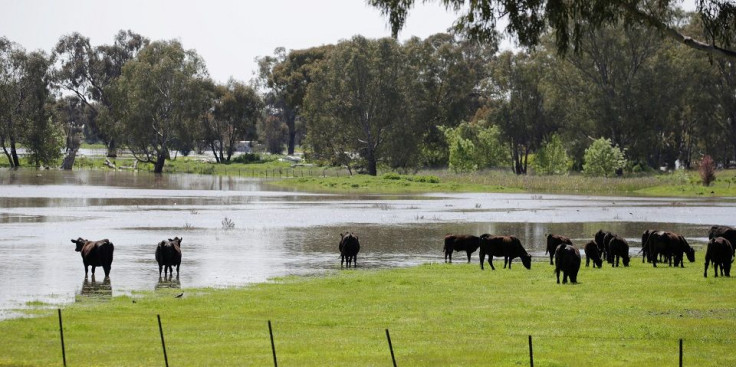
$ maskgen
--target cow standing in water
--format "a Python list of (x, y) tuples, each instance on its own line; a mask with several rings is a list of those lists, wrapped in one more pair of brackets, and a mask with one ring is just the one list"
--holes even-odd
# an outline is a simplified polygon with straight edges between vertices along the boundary
[(339, 243), (339, 249), (341, 256), (341, 268), (344, 262), (347, 267), (350, 267), (352, 263), (352, 265), (357, 268), (357, 255), (360, 249), (360, 245), (359, 241), (358, 236), (351, 233), (341, 233), (341, 239)]
[(85, 269), (85, 279), (88, 274), (88, 267), (92, 266), (92, 275), (94, 276), (96, 266), (102, 266), (105, 273), (105, 278), (108, 278), (111, 268), (111, 264), (113, 260), (114, 245), (107, 239), (96, 241), (90, 241), (80, 237), (76, 240), (72, 239), (71, 242), (76, 244), (75, 252), (80, 252)]
[(155, 258), (159, 266), (159, 276), (161, 277), (162, 269), (165, 278), (167, 275), (168, 270), (168, 276), (173, 276), (173, 266), (176, 266), (177, 276), (179, 275), (179, 269), (182, 257), (181, 246), (181, 242), (183, 238), (175, 237), (174, 239), (170, 239), (159, 242), (156, 249)]
[(471, 260), (471, 254), (477, 250), (480, 245), (480, 241), (479, 237), (472, 235), (446, 235), (444, 241), (444, 245), (443, 249), (445, 256), (445, 262), (452, 263), (452, 255), (453, 251), (465, 251), (467, 254), (468, 264)]

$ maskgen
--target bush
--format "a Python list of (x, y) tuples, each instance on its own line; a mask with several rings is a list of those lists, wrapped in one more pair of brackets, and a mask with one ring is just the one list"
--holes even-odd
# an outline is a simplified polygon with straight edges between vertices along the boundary
[(250, 163), (256, 163), (261, 162), (261, 158), (258, 154), (250, 153), (244, 153), (246, 154), (239, 155), (232, 158), (232, 162), (237, 163), (241, 163), (245, 164)]
[(383, 179), (392, 180), (400, 180), (401, 178), (401, 176), (397, 173), (393, 173), (387, 173), (382, 176)]
[(586, 175), (595, 176), (603, 176), (607, 177), (612, 175), (626, 166), (626, 160), (623, 151), (617, 146), (613, 146), (611, 140), (606, 138), (601, 138), (594, 141), (585, 151), (584, 156), (583, 171)]
[(563, 174), (567, 172), (569, 161), (567, 153), (561, 139), (557, 134), (553, 134), (543, 145), (536, 155), (533, 165), (536, 173), (543, 174)]
[(699, 166), (699, 172), (701, 179), (702, 184), (705, 186), (709, 186), (716, 179), (715, 172), (716, 166), (714, 161), (709, 155), (705, 155), (702, 159)]

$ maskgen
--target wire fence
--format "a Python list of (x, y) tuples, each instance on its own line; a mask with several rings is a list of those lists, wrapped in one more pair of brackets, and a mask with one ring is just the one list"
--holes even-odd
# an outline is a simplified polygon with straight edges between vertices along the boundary
[[(586, 365), (579, 360), (559, 361), (552, 362), (544, 353), (553, 349), (557, 352), (559, 348), (573, 348), (572, 355), (576, 355), (575, 349), (589, 345), (600, 346), (600, 353), (608, 353), (611, 360), (618, 358), (615, 354), (626, 354), (626, 349), (612, 350), (608, 347), (612, 345), (646, 350), (651, 345), (659, 346), (656, 353), (666, 353), (665, 359), (672, 362), (657, 365), (677, 365), (681, 367), (688, 358), (685, 348), (689, 343), (691, 350), (701, 355), (707, 355), (715, 365), (725, 365), (733, 361), (719, 362), (718, 357), (721, 350), (730, 350), (736, 339), (723, 336), (699, 337), (690, 340), (651, 336), (612, 336), (608, 337), (594, 336), (568, 335), (556, 333), (535, 335), (520, 333), (497, 334), (480, 331), (463, 333), (464, 340), (448, 339), (446, 347), (451, 349), (455, 343), (464, 342), (476, 344), (485, 348), (508, 348), (513, 345), (511, 353), (515, 361), (515, 365), (535, 366), (535, 358), (541, 357), (542, 365)], [(278, 323), (279, 331), (270, 320), (257, 320), (225, 316), (228, 322), (238, 318), (239, 324), (247, 321), (249, 326), (262, 325), (264, 338), (267, 329), (270, 351), (262, 351), (263, 355), (268, 354), (274, 366), (278, 367), (280, 360), (277, 345), (283, 346), (290, 341), (297, 340), (301, 337), (293, 337), (279, 340), (277, 331), (288, 335), (290, 327), (297, 325), (324, 329), (323, 334), (330, 333), (334, 328), (351, 329), (351, 333), (359, 332), (363, 333), (374, 332), (355, 325), (337, 325), (325, 326), (324, 324), (299, 321), (286, 321)], [(400, 337), (393, 336), (387, 327), (384, 341), (385, 365), (401, 366), (402, 350), (422, 350), (424, 341), (428, 339), (441, 339), (456, 336), (452, 334), (443, 335), (434, 330), (409, 329), (398, 327)], [(160, 341), (160, 364), (168, 367), (170, 355), (167, 351), (167, 343), (166, 330), (174, 330), (180, 333), (187, 331), (176, 328), (176, 324), (182, 322), (181, 318), (165, 323), (160, 314), (156, 314), (156, 319)], [(69, 340), (65, 341), (65, 333), (69, 331), (68, 321), (66, 328), (62, 316), (62, 310), (58, 309), (58, 324), (61, 354), (61, 365), (67, 366)], [(210, 341), (202, 340), (197, 346), (229, 344), (228, 340), (218, 341)], [(535, 348), (541, 340), (543, 344), (541, 356)], [(706, 349), (714, 344), (718, 345), (718, 351)], [(480, 365), (492, 365), (491, 361), (478, 361)], [(96, 339), (95, 344), (105, 350), (103, 343)], [(214, 320), (223, 318), (214, 316), (206, 317)], [(290, 355), (292, 364), (295, 357), (293, 351)], [(83, 356), (77, 356), (76, 361), (84, 360)], [(261, 356), (259, 366), (263, 363), (265, 356)], [(638, 347), (630, 345), (632, 341), (638, 343)], [(154, 321), (153, 316), (150, 321), (153, 329)], [(323, 348), (330, 348), (331, 344), (326, 344)], [(187, 364), (185, 360), (176, 364)], [(374, 335), (370, 337), (375, 340), (378, 336)], [(423, 345), (410, 345), (418, 342)], [(398, 351), (393, 347), (398, 344)], [(696, 362), (691, 365), (701, 365)]]

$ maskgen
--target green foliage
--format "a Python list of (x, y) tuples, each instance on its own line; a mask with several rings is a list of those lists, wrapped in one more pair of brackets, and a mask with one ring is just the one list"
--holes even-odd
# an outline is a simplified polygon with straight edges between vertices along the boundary
[(623, 151), (617, 146), (613, 146), (610, 139), (606, 138), (599, 138), (592, 143), (585, 152), (584, 157), (583, 171), (586, 175), (595, 176), (601, 176), (608, 177), (614, 175), (616, 171), (626, 166), (626, 160)]
[(471, 124), (464, 122), (455, 128), (441, 127), (438, 128), (444, 133), (449, 149), (449, 168), (457, 173), (474, 171), (482, 168), (497, 167), (505, 164), (509, 161), (507, 149), (501, 141), (501, 134), (499, 128), (495, 126), (486, 127), (481, 125), (482, 122), (477, 124)]
[(245, 164), (252, 163), (257, 163), (262, 161), (260, 155), (253, 153), (246, 153), (235, 156), (231, 161), (234, 163), (241, 163)]
[(566, 174), (570, 162), (564, 145), (559, 135), (553, 134), (542, 146), (536, 155), (533, 164), (535, 171), (540, 174)]

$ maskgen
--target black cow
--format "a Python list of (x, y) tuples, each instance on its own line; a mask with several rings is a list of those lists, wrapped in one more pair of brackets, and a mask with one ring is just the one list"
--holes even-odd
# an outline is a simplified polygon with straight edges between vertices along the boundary
[(674, 259), (674, 266), (684, 267), (683, 254), (686, 254), (689, 261), (694, 263), (695, 259), (694, 249), (688, 243), (684, 237), (676, 233), (664, 231), (659, 231), (651, 233), (644, 247), (646, 247), (648, 252), (648, 257), (655, 268), (656, 266), (659, 254), (663, 254), (665, 258), (669, 258), (669, 266), (671, 266)]
[(549, 254), (550, 261), (550, 265), (554, 265), (553, 258), (557, 247), (561, 244), (567, 244), (572, 245), (571, 239), (565, 236), (551, 234), (546, 235), (547, 241), (547, 245), (546, 249), (545, 254)]
[(649, 229), (648, 229), (643, 232), (642, 237), (641, 244), (642, 248), (641, 253), (642, 251), (642, 263), (643, 263), (648, 260), (649, 251), (648, 250), (646, 246), (647, 241), (649, 237), (652, 233), (657, 232), (657, 230)]
[(712, 226), (709, 232), (709, 240), (719, 237), (722, 237), (729, 241), (732, 245), (736, 244), (736, 229), (732, 227), (726, 226)]
[(593, 261), (593, 267), (602, 268), (602, 260), (601, 256), (600, 251), (595, 241), (590, 241), (584, 245), (584, 249), (586, 257), (586, 267), (588, 267), (591, 260)]
[(445, 262), (449, 262), (452, 263), (452, 255), (453, 251), (466, 251), (469, 264), (471, 260), (471, 254), (477, 250), (480, 245), (480, 241), (479, 237), (472, 235), (446, 235), (444, 241), (444, 245), (443, 249), (445, 256)]
[(357, 268), (357, 255), (360, 249), (360, 245), (359, 241), (358, 236), (351, 233), (341, 233), (341, 239), (339, 243), (339, 249), (341, 256), (341, 268), (344, 262), (347, 267), (350, 267), (352, 263), (352, 265)]
[(71, 242), (76, 244), (75, 251), (80, 252), (85, 268), (85, 277), (87, 277), (88, 271), (88, 267), (91, 266), (93, 276), (94, 276), (96, 266), (102, 266), (105, 273), (105, 277), (108, 279), (113, 259), (114, 245), (107, 239), (96, 241), (91, 241), (81, 238), (76, 239), (76, 240), (72, 239)]
[(607, 247), (606, 242), (605, 240), (612, 235), (612, 233), (608, 231), (603, 231), (602, 229), (600, 230), (594, 234), (594, 239), (599, 249), (602, 258), (607, 258), (607, 251), (606, 253)]
[(159, 266), (159, 273), (160, 277), (163, 269), (164, 278), (167, 276), (167, 270), (169, 276), (173, 276), (173, 266), (176, 266), (177, 276), (179, 275), (179, 270), (182, 256), (181, 249), (181, 242), (183, 238), (175, 237), (176, 238), (162, 241), (158, 243), (155, 253), (155, 258)]
[(480, 238), (480, 264), (482, 271), (484, 268), (484, 261), (487, 254), (488, 260), (492, 270), (496, 270), (492, 262), (494, 256), (500, 257), (504, 256), (504, 268), (508, 267), (510, 270), (512, 261), (516, 257), (520, 258), (525, 268), (531, 269), (531, 257), (523, 247), (519, 239), (513, 236), (492, 236), (489, 234), (483, 234)]
[(555, 265), (556, 263), (555, 271), (558, 285), (560, 282), (560, 272), (563, 272), (563, 284), (567, 283), (569, 277), (571, 283), (577, 283), (577, 275), (579, 271), (581, 263), (581, 256), (578, 248), (573, 245), (560, 244), (555, 251)]
[(619, 236), (614, 234), (609, 237), (607, 235), (607, 262), (611, 264), (614, 267), (618, 267), (621, 259), (625, 267), (628, 267), (630, 262), (629, 247), (627, 241), (623, 238)]
[(733, 247), (729, 240), (723, 237), (717, 237), (710, 240), (707, 246), (705, 257), (704, 277), (707, 277), (707, 271), (710, 263), (712, 262), (715, 273), (715, 277), (718, 277), (719, 273), (719, 266), (722, 276), (730, 277), (730, 270), (733, 260)]

